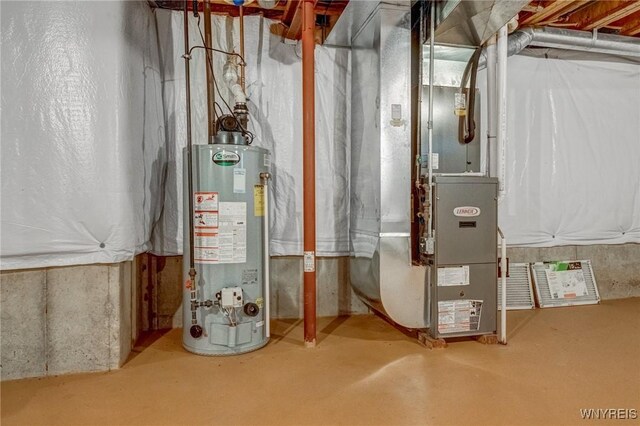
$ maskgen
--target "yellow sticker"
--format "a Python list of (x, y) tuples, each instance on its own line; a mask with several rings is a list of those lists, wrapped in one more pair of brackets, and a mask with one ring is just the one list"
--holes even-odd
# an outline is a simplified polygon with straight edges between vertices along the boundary
[(254, 185), (254, 216), (264, 216), (264, 185)]
[(263, 308), (262, 307), (264, 303), (264, 299), (261, 297), (260, 297), (256, 299), (256, 304), (257, 304), (259, 308)]

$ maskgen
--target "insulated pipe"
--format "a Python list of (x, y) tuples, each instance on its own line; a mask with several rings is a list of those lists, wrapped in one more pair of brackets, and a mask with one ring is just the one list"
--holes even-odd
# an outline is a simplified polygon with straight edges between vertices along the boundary
[[(640, 57), (640, 41), (635, 37), (615, 35), (549, 27), (535, 28), (526, 27), (519, 30), (510, 35), (508, 41), (508, 57), (517, 54), (529, 45), (534, 46), (589, 52), (631, 57)], [(486, 48), (480, 60), (479, 69), (485, 68), (487, 59), (487, 53)]]
[(496, 153), (496, 117), (496, 36), (494, 35), (489, 40), (486, 49), (487, 85), (487, 112), (488, 122), (485, 173), (488, 176), (496, 176), (495, 165), (492, 161)]
[(191, 117), (190, 76), (189, 34), (188, 17), (188, 0), (184, 0), (184, 49), (186, 90), (185, 94), (186, 102), (186, 125), (187, 147), (188, 190), (188, 203), (189, 209), (188, 213), (189, 233), (189, 266), (190, 288), (190, 305), (192, 317), (191, 321), (192, 325), (191, 329), (191, 333), (194, 338), (199, 337), (202, 333), (201, 327), (198, 334), (197, 305), (197, 289), (196, 274), (194, 256), (194, 248), (193, 181), (192, 154)]
[(506, 327), (507, 317), (506, 319), (507, 291), (506, 285), (507, 275), (507, 261), (506, 244), (506, 240), (502, 231), (498, 227), (498, 231), (501, 241), (501, 263), (500, 267), (501, 271), (501, 320), (500, 343), (507, 345)]
[[(208, 143), (212, 143), (212, 139), (215, 134), (215, 90), (213, 81), (212, 56), (212, 51), (205, 48), (207, 61), (207, 102), (208, 124)], [(205, 47), (210, 48), (212, 47), (211, 10), (210, 0), (204, 0), (204, 25)]]
[(304, 262), (304, 340), (307, 347), (314, 347), (316, 343), (316, 265), (315, 257), (316, 243), (315, 178), (315, 79), (314, 75), (315, 23), (314, 0), (303, 0), (301, 5), (302, 9), (302, 56), (303, 90), (303, 180)]
[(505, 181), (506, 175), (506, 149), (507, 127), (507, 32), (507, 26), (505, 25), (499, 30), (497, 48), (497, 98), (498, 104), (497, 109), (498, 121), (497, 144), (498, 153), (497, 158), (497, 175), (499, 183), (498, 201), (502, 200), (506, 192), (506, 185)]
[(270, 272), (269, 235), (269, 225), (268, 182), (270, 175), (269, 173), (261, 173), (260, 176), (263, 187), (263, 239), (263, 248), (264, 288), (265, 290), (264, 295), (265, 311), (264, 309), (265, 333), (265, 337), (270, 338)]
[(565, 49), (634, 57), (640, 57), (640, 42), (636, 37), (623, 36), (593, 32), (556, 28), (545, 27), (543, 28), (526, 28), (525, 30), (532, 32), (533, 36), (531, 45), (545, 47)]

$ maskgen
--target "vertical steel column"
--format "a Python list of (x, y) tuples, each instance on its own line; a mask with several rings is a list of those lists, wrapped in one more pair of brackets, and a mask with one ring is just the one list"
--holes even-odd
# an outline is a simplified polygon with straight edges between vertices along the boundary
[[(212, 51), (206, 49), (207, 89), (207, 101), (208, 123), (208, 143), (212, 143), (212, 139), (215, 134), (215, 108), (214, 104), (215, 100), (215, 92), (213, 80), (213, 70)], [(212, 46), (211, 11), (211, 7), (210, 0), (204, 0), (204, 23), (205, 43), (205, 47), (211, 48)]]
[(302, 9), (302, 61), (303, 83), (303, 195), (304, 227), (304, 333), (305, 346), (314, 347), (316, 343), (316, 262), (315, 258), (316, 244), (315, 175), (315, 80), (314, 73), (315, 25), (314, 0), (303, 0), (301, 5)]

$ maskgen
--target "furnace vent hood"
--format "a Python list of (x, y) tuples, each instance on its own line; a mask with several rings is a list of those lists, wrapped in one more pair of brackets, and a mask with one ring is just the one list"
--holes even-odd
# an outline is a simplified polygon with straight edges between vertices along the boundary
[(517, 15), (522, 8), (530, 2), (527, 0), (451, 0), (437, 3), (436, 30), (436, 43), (464, 46), (481, 46), (504, 25)]

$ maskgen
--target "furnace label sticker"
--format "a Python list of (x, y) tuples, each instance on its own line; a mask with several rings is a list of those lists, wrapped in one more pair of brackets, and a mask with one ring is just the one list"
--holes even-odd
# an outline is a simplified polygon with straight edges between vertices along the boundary
[(246, 219), (246, 202), (220, 202), (218, 235), (219, 247), (219, 258), (218, 263), (246, 263), (246, 234), (247, 230)]
[(545, 272), (551, 297), (554, 299), (572, 299), (583, 296), (587, 296), (588, 292), (585, 278), (581, 262), (555, 262), (546, 265)]
[(254, 185), (254, 216), (259, 217), (264, 216), (264, 185)]
[(464, 286), (470, 284), (470, 278), (469, 265), (462, 265), (464, 266), (448, 267), (438, 267), (437, 286)]
[(194, 226), (196, 229), (201, 228), (218, 228), (218, 212), (196, 211), (194, 213)]
[(194, 192), (194, 211), (218, 211), (218, 192)]
[(240, 168), (235, 168), (233, 172), (233, 192), (243, 194), (246, 192), (246, 169)]
[(480, 326), (481, 313), (483, 300), (450, 300), (448, 301), (438, 301), (438, 332), (443, 334), (474, 331), (478, 331)]

